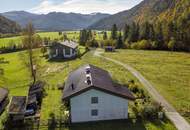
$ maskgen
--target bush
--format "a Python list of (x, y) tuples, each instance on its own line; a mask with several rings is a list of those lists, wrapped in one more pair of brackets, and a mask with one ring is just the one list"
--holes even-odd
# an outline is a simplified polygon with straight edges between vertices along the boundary
[(152, 47), (151, 42), (147, 40), (142, 40), (142, 41), (134, 43), (131, 45), (131, 48), (136, 49), (151, 49)]
[(116, 40), (105, 40), (101, 43), (103, 43), (103, 46), (116, 46)]
[(129, 41), (127, 40), (126, 39), (124, 46), (124, 48), (130, 49), (131, 48), (130, 45)]
[(89, 41), (86, 43), (87, 46), (92, 47), (96, 47), (96, 49), (99, 45), (97, 41), (98, 40), (93, 39)]
[(168, 49), (171, 49), (169, 50), (174, 51), (176, 47), (176, 40), (173, 38), (171, 38), (168, 44)]

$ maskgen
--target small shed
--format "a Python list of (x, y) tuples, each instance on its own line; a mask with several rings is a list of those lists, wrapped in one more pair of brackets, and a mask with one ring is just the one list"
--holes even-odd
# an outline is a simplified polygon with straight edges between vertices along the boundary
[(78, 43), (77, 43), (73, 41), (72, 41), (56, 42), (58, 41), (54, 42), (53, 42), (51, 46), (49, 46), (49, 59), (68, 59), (75, 58), (77, 56), (78, 52)]
[(8, 103), (9, 102), (8, 97), (8, 93), (9, 93), (8, 89), (4, 88), (0, 88), (0, 112), (1, 114), (3, 110), (4, 110)]
[(44, 87), (45, 83), (40, 81), (37, 81), (35, 84), (30, 86), (29, 91), (28, 97), (34, 97), (35, 94), (37, 102), (41, 102), (41, 100), (43, 96)]
[(113, 46), (106, 46), (104, 47), (105, 51), (106, 52), (115, 52), (115, 47)]
[(36, 113), (37, 109), (38, 108), (36, 95), (31, 95), (28, 97), (26, 111), (25, 115), (28, 116), (34, 115)]
[(27, 101), (27, 97), (25, 96), (13, 96), (10, 103), (9, 110), (8, 108), (9, 119), (13, 121), (23, 121), (24, 119), (26, 109)]

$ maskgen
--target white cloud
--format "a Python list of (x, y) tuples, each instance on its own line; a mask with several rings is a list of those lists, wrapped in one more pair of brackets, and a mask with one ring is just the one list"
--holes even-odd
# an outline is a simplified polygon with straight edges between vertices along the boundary
[(46, 14), (50, 12), (56, 11), (57, 12), (68, 12), (66, 13), (72, 12), (86, 14), (92, 13), (96, 12), (109, 13), (113, 14), (121, 11), (126, 10), (132, 7), (137, 4), (143, 0), (65, 0), (61, 2), (58, 2), (56, 3), (51, 0), (43, 0), (39, 5), (29, 10), (31, 12), (38, 13), (42, 13)]

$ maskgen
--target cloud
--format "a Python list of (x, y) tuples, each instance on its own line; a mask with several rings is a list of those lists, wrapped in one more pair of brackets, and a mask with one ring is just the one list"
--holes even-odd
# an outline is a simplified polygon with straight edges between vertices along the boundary
[(38, 13), (42, 13), (47, 14), (47, 13), (56, 11), (57, 12), (68, 12), (66, 13), (72, 12), (86, 14), (97, 12), (108, 13), (113, 14), (121, 11), (126, 10), (132, 7), (137, 4), (143, 0), (67, 0), (61, 1), (59, 0), (59, 2), (55, 0), (43, 0), (39, 5), (29, 10), (31, 12)]

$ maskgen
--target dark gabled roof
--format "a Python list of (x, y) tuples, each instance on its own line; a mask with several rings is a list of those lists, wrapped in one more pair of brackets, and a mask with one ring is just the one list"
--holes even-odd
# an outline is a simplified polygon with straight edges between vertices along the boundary
[(8, 89), (4, 88), (0, 88), (0, 102), (1, 102), (7, 97), (9, 92)]
[(63, 45), (74, 49), (78, 47), (78, 44), (76, 42), (70, 41), (63, 41), (65, 42), (61, 42), (59, 43)]
[[(102, 69), (92, 65), (85, 65), (70, 73), (70, 74), (66, 82), (65, 81), (65, 86), (63, 94), (63, 99), (66, 100), (70, 98), (86, 91), (93, 88), (93, 89), (97, 89), (101, 91), (103, 91), (110, 94), (125, 98), (132, 100), (136, 99), (135, 98), (128, 89), (127, 87), (123, 87), (119, 85), (114, 84), (109, 73), (106, 71)], [(87, 79), (86, 74), (87, 67), (90, 72), (91, 82), (91, 84), (86, 83)]]
[(74, 49), (78, 47), (78, 43), (77, 43), (73, 41), (67, 41), (59, 42), (61, 41), (57, 41), (53, 43), (52, 44), (50, 47), (54, 47), (52, 46), (59, 44), (67, 47), (72, 48)]
[(43, 91), (45, 83), (40, 81), (37, 81), (35, 84), (30, 86), (29, 91), (29, 96), (32, 95), (34, 95), (35, 94)]
[(27, 105), (35, 103), (37, 103), (37, 100), (36, 95), (30, 95), (28, 98)]
[(27, 98), (26, 96), (13, 96), (9, 107), (9, 114), (21, 114), (25, 113), (26, 106)]

